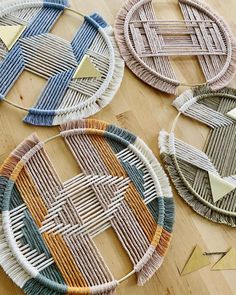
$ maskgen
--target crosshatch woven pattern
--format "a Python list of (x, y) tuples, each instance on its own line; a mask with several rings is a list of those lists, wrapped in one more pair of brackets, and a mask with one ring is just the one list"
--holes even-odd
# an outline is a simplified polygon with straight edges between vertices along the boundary
[(13, 151), (0, 169), (0, 206), (1, 210), (0, 263), (5, 271), (26, 294), (35, 295), (48, 294), (52, 295), (65, 294), (114, 294), (118, 282), (111, 273), (93, 241), (94, 237), (110, 227), (115, 231), (133, 265), (139, 285), (143, 285), (161, 265), (168, 249), (171, 238), (174, 219), (174, 206), (171, 189), (167, 177), (153, 154), (142, 140), (125, 130), (101, 121), (91, 120), (69, 122), (61, 126), (61, 136), (65, 141), (79, 165), (82, 173), (64, 183), (60, 181), (45, 150), (45, 146), (35, 134), (29, 137)]
[[(112, 27), (107, 24), (103, 18), (96, 13), (85, 17), (82, 25), (73, 38), (71, 43), (49, 32), (68, 5), (68, 0), (24, 0), (22, 1), (10, 1), (5, 4), (0, 5), (0, 26), (25, 25), (26, 29), (10, 51), (0, 40), (0, 100), (6, 96), (22, 72), (26, 70), (46, 79), (47, 83), (34, 106), (30, 110), (24, 121), (31, 124), (38, 125), (57, 125), (70, 120), (85, 118), (97, 112), (111, 101), (119, 87), (124, 73), (124, 63), (115, 44)], [(73, 77), (80, 63), (85, 55), (89, 56), (92, 62), (101, 73), (101, 77), (97, 78), (90, 78), (74, 79)]]
[[(236, 91), (227, 87), (218, 91), (213, 91), (208, 88), (204, 87), (193, 90), (188, 90), (175, 100), (173, 104), (181, 114), (188, 116), (205, 124), (210, 128), (209, 135), (203, 151), (200, 150), (176, 138), (174, 133), (161, 132), (159, 139), (161, 154), (171, 178), (181, 197), (197, 212), (201, 215), (215, 222), (226, 224), (235, 227), (236, 223), (236, 143)], [(231, 187), (230, 192), (221, 197), (215, 202), (213, 196), (214, 187), (211, 188), (211, 180), (212, 176), (222, 187), (222, 182), (226, 188)], [(218, 192), (220, 187), (217, 187)]]
[(184, 20), (158, 20), (155, 13), (152, 0), (127, 0), (117, 16), (115, 26), (115, 34), (120, 51), (127, 65), (134, 73), (139, 78), (150, 85), (162, 91), (169, 93), (175, 93), (177, 88), (182, 83), (177, 80), (170, 58), (172, 56), (197, 56), (208, 86), (215, 90), (226, 86), (235, 75), (236, 45), (235, 40), (225, 22), (209, 7), (204, 3), (197, 0), (178, 0), (179, 5), (183, 15)]

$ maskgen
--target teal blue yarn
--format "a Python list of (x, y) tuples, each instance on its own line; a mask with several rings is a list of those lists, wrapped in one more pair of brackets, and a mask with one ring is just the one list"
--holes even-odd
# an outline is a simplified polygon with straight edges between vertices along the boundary
[(159, 226), (163, 227), (165, 223), (165, 205), (164, 198), (162, 197), (158, 197), (155, 199), (147, 205), (150, 213), (151, 213), (153, 217)]
[(60, 294), (64, 295), (67, 294), (67, 287), (66, 285), (62, 292), (62, 290), (53, 290), (44, 286), (45, 285), (40, 284), (37, 279), (29, 279), (25, 284), (22, 289), (28, 295), (56, 295)]
[(60, 284), (64, 284), (65, 286), (65, 282), (64, 279), (57, 266), (54, 262), (53, 264), (49, 266), (45, 269), (40, 272), (40, 274)]
[(144, 193), (145, 192), (144, 183), (145, 183), (143, 178), (144, 174), (142, 170), (141, 169), (137, 169), (136, 166), (131, 165), (127, 162), (125, 162), (121, 161), (122, 165), (126, 171), (129, 177), (132, 181), (134, 184), (136, 188), (139, 192), (143, 199), (145, 198)]
[(24, 209), (24, 217), (23, 219), (24, 227), (22, 228), (22, 232), (27, 243), (31, 249), (32, 250), (36, 249), (38, 253), (39, 254), (40, 254), (44, 253), (47, 258), (48, 259), (52, 257), (41, 235), (35, 222), (31, 216), (27, 208), (25, 211)]
[[(25, 64), (24, 57), (19, 41), (13, 47), (7, 54), (3, 61), (0, 62), (0, 99), (4, 98), (7, 94), (11, 88), (14, 83), (23, 71), (25, 68)], [(41, 34), (48, 33), (61, 13), (61, 9), (57, 9), (57, 3), (61, 4), (67, 1), (56, 0), (47, 1), (51, 8), (47, 7), (42, 7), (36, 15), (32, 20), (26, 29), (21, 36), (20, 39), (29, 37)]]
[[(147, 204), (147, 208), (152, 215), (157, 224), (163, 227), (167, 231), (171, 233), (173, 231), (173, 227), (175, 216), (175, 207), (173, 198), (169, 198), (160, 196), (157, 196), (154, 200)], [(134, 144), (137, 138), (136, 136), (129, 132), (114, 125), (109, 125), (106, 130), (105, 135), (107, 141), (115, 153), (119, 153), (120, 152), (129, 146), (129, 144)], [(138, 191), (143, 199), (145, 199), (144, 192), (145, 192), (144, 183), (145, 183), (143, 178), (144, 174), (142, 170), (135, 167), (126, 162), (126, 164), (120, 159), (122, 165)]]
[(107, 22), (103, 19), (103, 17), (96, 13), (94, 13), (88, 17), (93, 20), (93, 24), (95, 21), (96, 23), (99, 27), (104, 28), (108, 27), (108, 26)]
[(90, 17), (85, 16), (85, 19), (81, 27), (76, 34), (73, 39), (71, 43), (71, 46), (76, 59), (78, 64), (80, 63), (83, 57), (88, 50), (92, 44), (98, 33), (99, 24), (94, 20), (93, 19), (93, 15), (89, 16)]
[[(55, 267), (49, 267), (49, 270), (46, 269), (43, 271), (34, 279), (27, 281), (23, 289), (27, 294), (32, 295), (39, 294), (48, 294), (52, 295), (61, 294), (66, 294), (67, 288), (63, 279), (63, 278), (55, 264)], [(34, 221), (27, 208), (24, 211), (25, 216), (23, 219), (25, 226), (22, 230), (24, 236), (23, 237), (22, 241), (27, 243), (32, 249), (36, 249), (39, 254), (45, 253), (48, 258), (51, 258), (52, 256), (46, 245), (43, 240), (37, 226)], [(2, 211), (9, 211), (9, 208), (17, 204), (17, 202), (21, 202), (22, 199), (16, 187), (15, 182), (5, 177), (0, 177), (0, 196)], [(50, 277), (45, 277), (44, 274), (50, 275)], [(34, 290), (33, 286), (38, 287)], [(12, 197), (15, 199), (11, 202)], [(40, 291), (40, 293), (36, 293)]]
[(47, 7), (42, 7), (40, 10), (32, 20), (31, 22), (22, 35), (21, 38), (26, 38), (37, 35), (42, 34), (48, 33), (52, 28), (58, 18), (62, 12), (62, 9), (65, 9), (61, 5), (59, 6), (55, 4), (51, 4)]
[(8, 181), (4, 184), (6, 184), (5, 189), (1, 192), (2, 194), (1, 198), (2, 200), (2, 212), (5, 211), (9, 211), (11, 198), (12, 192), (14, 188), (15, 184), (13, 180), (8, 179)]
[(174, 223), (175, 219), (175, 206), (174, 199), (172, 198), (164, 198), (165, 208), (165, 216), (164, 229), (171, 233), (173, 232)]
[[(15, 82), (28, 65), (24, 59), (27, 52), (21, 48), (21, 40), (27, 38), (31, 38), (38, 35), (48, 34), (63, 11), (68, 5), (68, 0), (44, 0), (43, 5), (36, 14), (30, 21), (28, 25), (22, 34), (19, 40), (14, 46), (6, 55), (2, 62), (0, 62), (0, 100), (6, 97)], [(24, 122), (29, 124), (43, 126), (52, 126), (59, 107), (72, 80), (77, 67), (76, 65), (70, 65), (68, 71), (59, 71), (49, 79), (35, 106), (30, 109), (28, 115), (24, 118)], [(71, 43), (71, 48), (78, 65), (91, 46), (98, 33), (98, 29), (107, 27), (108, 25), (102, 17), (96, 13), (89, 16), (85, 16), (84, 22), (82, 26), (76, 34)], [(40, 2), (37, 6), (40, 7)]]
[(44, 0), (43, 5), (44, 7), (55, 8), (53, 9), (64, 10), (66, 6), (67, 8), (69, 5), (69, 4), (68, 0)]
[(91, 25), (95, 27), (97, 30), (101, 27), (103, 28), (107, 27), (107, 24), (101, 16), (95, 13), (90, 16), (85, 16), (85, 20)]
[(11, 196), (9, 209), (10, 211), (24, 204), (23, 200), (19, 191), (20, 190), (18, 190), (16, 185), (14, 185), (13, 188)]
[[(40, 294), (49, 295), (57, 295), (59, 291), (52, 290), (44, 286), (37, 281), (39, 280), (33, 279), (28, 280), (23, 287), (23, 290), (26, 294), (31, 295), (42, 295)], [(64, 291), (59, 293), (62, 294), (66, 294), (66, 290), (67, 288), (63, 278), (58, 269), (55, 263), (40, 272), (40, 276), (41, 275), (51, 279), (53, 281), (65, 286)]]
[(43, 286), (44, 286), (45, 289), (49, 288), (51, 293), (53, 291), (58, 293), (52, 293), (53, 295), (56, 294), (64, 294), (66, 293), (68, 288), (67, 285), (55, 282), (41, 274), (39, 274), (35, 279)]
[(8, 178), (1, 176), (0, 177), (0, 212), (4, 211), (3, 210), (3, 199), (5, 190), (8, 182)]
[(5, 98), (12, 86), (21, 74), (25, 68), (25, 64), (24, 59), (21, 48), (19, 44), (20, 43), (16, 43), (9, 53), (6, 56), (3, 61), (0, 62), (0, 99), (1, 99)]
[(168, 198), (166, 197), (162, 198), (160, 197), (152, 201), (147, 205), (150, 212), (157, 223), (161, 225), (159, 222), (160, 222), (160, 217), (157, 213), (163, 210), (164, 207), (164, 222), (162, 225), (165, 230), (171, 233), (173, 232), (173, 227), (175, 216), (175, 207), (173, 198)]
[(129, 146), (130, 143), (134, 143), (136, 139), (136, 136), (126, 130), (116, 127), (118, 126), (112, 125), (108, 125), (104, 133), (104, 139), (105, 137), (108, 144), (109, 144), (112, 149), (116, 154), (120, 152)]
[(111, 124), (112, 125), (108, 125), (107, 129), (106, 127), (106, 132), (116, 135), (120, 137), (130, 144), (134, 144), (135, 140), (136, 142), (137, 137), (133, 134), (128, 131), (129, 130), (122, 129), (116, 126)]
[(65, 72), (60, 73), (51, 77), (48, 81), (47, 85), (43, 91), (40, 97), (38, 102), (36, 103), (35, 107), (30, 109), (28, 115), (24, 118), (24, 122), (35, 125), (51, 126), (54, 118), (56, 114), (56, 110), (61, 103), (64, 97), (65, 93), (68, 88), (70, 81), (71, 81), (76, 69), (72, 69)]

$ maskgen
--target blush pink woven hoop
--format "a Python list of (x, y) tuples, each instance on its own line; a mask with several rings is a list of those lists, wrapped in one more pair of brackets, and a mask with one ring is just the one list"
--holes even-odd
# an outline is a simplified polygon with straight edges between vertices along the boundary
[(235, 40), (230, 30), (222, 18), (215, 13), (211, 8), (197, 0), (178, 0), (184, 19), (175, 21), (164, 20), (158, 20), (155, 13), (151, 0), (128, 0), (117, 15), (115, 26), (115, 33), (119, 48), (124, 59), (128, 67), (133, 71), (135, 75), (148, 84), (159, 90), (172, 94), (174, 94), (179, 86), (199, 86), (200, 84), (191, 85), (178, 81), (170, 62), (170, 56), (197, 56), (200, 65), (206, 80), (205, 84), (215, 90), (220, 89), (228, 84), (234, 77), (236, 70), (236, 45)]

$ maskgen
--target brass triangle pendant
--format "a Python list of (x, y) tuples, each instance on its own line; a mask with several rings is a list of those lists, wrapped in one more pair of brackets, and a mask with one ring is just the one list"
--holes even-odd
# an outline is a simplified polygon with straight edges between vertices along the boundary
[(88, 78), (97, 78), (101, 77), (101, 73), (100, 72), (95, 66), (92, 62), (89, 56), (87, 55), (85, 55), (79, 65), (73, 77), (73, 79)]
[(10, 50), (18, 40), (26, 28), (26, 26), (20, 25), (14, 25), (12, 26), (0, 26), (0, 38), (4, 44), (5, 44), (9, 51)]
[(226, 114), (227, 116), (234, 120), (236, 120), (236, 108), (233, 109)]
[(236, 188), (236, 186), (232, 184), (220, 177), (210, 172), (208, 172), (209, 176), (211, 189), (214, 202), (215, 203), (232, 191)]
[(204, 255), (204, 253), (201, 248), (197, 245), (193, 251), (191, 255), (183, 269), (181, 275), (185, 275), (191, 273), (200, 269), (210, 264), (210, 261), (208, 256)]
[(231, 248), (216, 264), (212, 267), (212, 270), (236, 270), (236, 250), (235, 248)]

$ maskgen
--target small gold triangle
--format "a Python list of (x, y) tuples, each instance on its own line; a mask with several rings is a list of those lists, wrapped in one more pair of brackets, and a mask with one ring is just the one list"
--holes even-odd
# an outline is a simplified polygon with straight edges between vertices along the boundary
[(215, 203), (232, 191), (236, 188), (236, 186), (232, 184), (220, 177), (210, 172), (208, 172), (210, 181), (211, 190), (213, 198), (214, 203)]
[(14, 25), (12, 26), (0, 26), (0, 38), (4, 44), (5, 44), (9, 51), (11, 49), (20, 37), (26, 28), (26, 26), (20, 25)]
[(236, 270), (236, 250), (235, 248), (231, 248), (216, 264), (212, 267), (212, 270)]
[(236, 108), (233, 109), (226, 114), (227, 116), (234, 120), (236, 120)]
[(200, 269), (210, 264), (210, 260), (209, 260), (208, 256), (204, 255), (204, 253), (201, 248), (197, 245), (193, 251), (191, 255), (183, 269), (181, 275), (185, 275), (191, 273)]
[(79, 65), (73, 77), (73, 79), (86, 78), (97, 78), (101, 77), (101, 73), (100, 72), (95, 66), (92, 62), (89, 56), (87, 55), (85, 55)]

